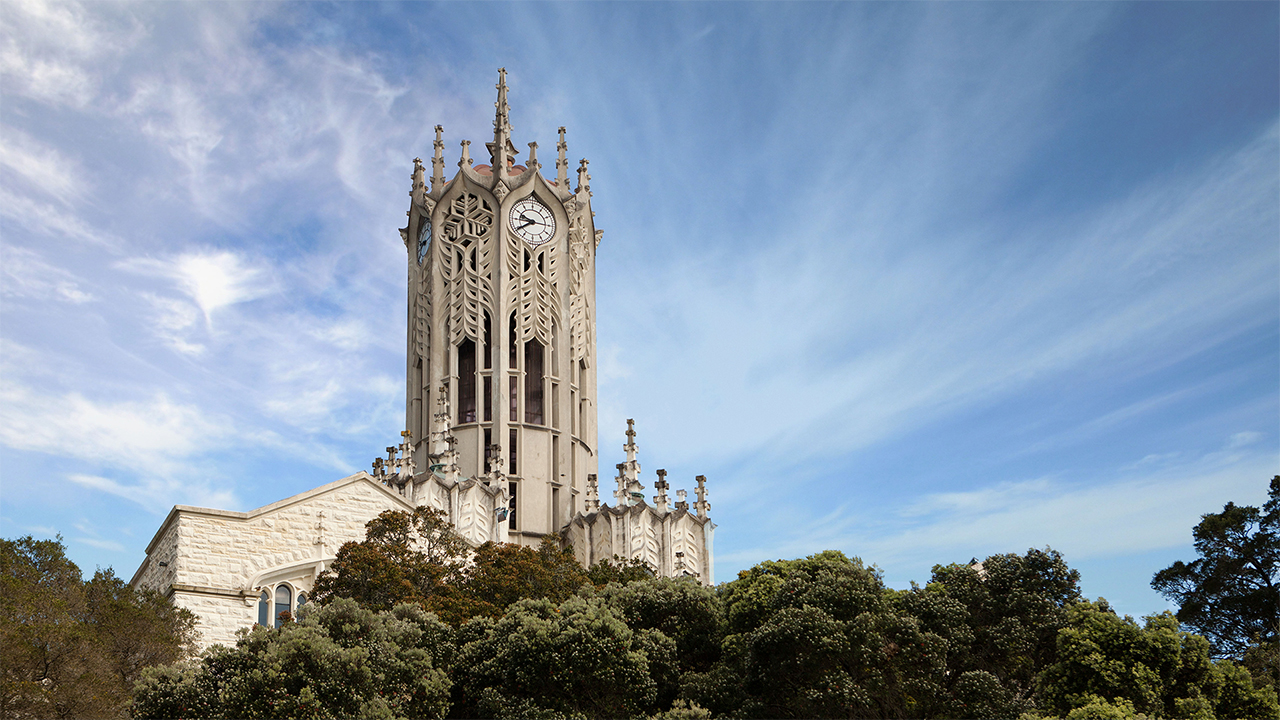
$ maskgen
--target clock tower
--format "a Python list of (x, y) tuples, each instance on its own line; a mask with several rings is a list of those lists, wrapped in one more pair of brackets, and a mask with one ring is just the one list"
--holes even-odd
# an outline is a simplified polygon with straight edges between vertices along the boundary
[(487, 143), (488, 163), (476, 164), (465, 139), (452, 178), (446, 178), (442, 127), (437, 126), (429, 179), (423, 162), (415, 159), (407, 227), (400, 230), (408, 256), (408, 302), (406, 424), (402, 443), (374, 463), (374, 478), (413, 504), (438, 508), (470, 542), (501, 541), (534, 546), (550, 535), (587, 566), (617, 556), (645, 561), (659, 575), (713, 582), (712, 536), (704, 476), (696, 477), (697, 502), (689, 503), (682, 489), (671, 504), (665, 470), (658, 470), (651, 505), (643, 492), (633, 421), (627, 420), (626, 462), (618, 464), (613, 506), (601, 501), (598, 472), (595, 312), (595, 260), (602, 233), (594, 224), (587, 160), (579, 161), (575, 186), (570, 180), (564, 127), (559, 129), (554, 179), (543, 176), (534, 141), (522, 165), (512, 138), (505, 70), (499, 70), (493, 140)]
[(585, 506), (588, 478), (597, 472), (595, 320), (595, 254), (602, 233), (594, 227), (586, 159), (577, 167), (576, 188), (570, 180), (564, 128), (560, 128), (554, 179), (544, 177), (534, 141), (522, 165), (511, 137), (505, 70), (500, 71), (492, 142), (487, 143), (488, 163), (474, 164), (469, 141), (463, 140), (456, 172), (447, 180), (441, 126), (437, 126), (430, 175), (416, 159), (408, 224), (402, 231), (408, 259), (408, 302), (406, 426), (415, 466), (441, 474), (452, 464), (459, 478), (483, 478), (489, 488), (507, 492), (506, 523), (509, 541), (530, 544), (558, 531)]

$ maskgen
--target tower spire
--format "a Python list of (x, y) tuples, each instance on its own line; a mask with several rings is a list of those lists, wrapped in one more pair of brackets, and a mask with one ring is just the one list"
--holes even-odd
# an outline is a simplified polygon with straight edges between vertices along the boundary
[(509, 108), (507, 100), (506, 68), (499, 68), (499, 81), (496, 87), (498, 94), (495, 104), (494, 139), (491, 143), (486, 143), (490, 153), (493, 176), (500, 179), (507, 177), (508, 173), (508, 165), (512, 163), (518, 153), (511, 139), (511, 126), (509, 118)]
[(433, 146), (434, 150), (434, 156), (432, 160), (433, 173), (432, 176), (432, 192), (437, 192), (442, 189), (445, 183), (443, 151), (444, 145), (442, 139), (442, 135), (443, 129), (441, 125), (436, 125), (434, 129), (436, 136)]
[(567, 145), (565, 138), (566, 127), (562, 126), (558, 128), (559, 138), (557, 145), (558, 157), (556, 165), (557, 169), (557, 187), (567, 191), (569, 190), (568, 175), (568, 162), (566, 157)]

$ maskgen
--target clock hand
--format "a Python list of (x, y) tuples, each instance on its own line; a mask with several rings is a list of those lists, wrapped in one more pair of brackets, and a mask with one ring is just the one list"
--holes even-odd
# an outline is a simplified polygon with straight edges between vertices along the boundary
[(532, 224), (538, 224), (538, 220), (530, 218), (522, 213), (520, 216), (520, 219), (526, 221), (521, 225), (516, 229), (522, 229)]

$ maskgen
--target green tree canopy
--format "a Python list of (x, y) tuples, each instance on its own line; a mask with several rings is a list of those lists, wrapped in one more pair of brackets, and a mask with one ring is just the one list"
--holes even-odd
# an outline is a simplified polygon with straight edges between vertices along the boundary
[(918, 717), (928, 714), (938, 695), (945, 670), (945, 640), (933, 633), (921, 631), (918, 619), (896, 611), (876, 569), (832, 550), (800, 560), (765, 562), (739, 574), (738, 579), (727, 584), (722, 592), (729, 634), (723, 639), (721, 664), (706, 673), (688, 673), (682, 683), (682, 695), (721, 715), (757, 717)]
[(411, 513), (387, 510), (366, 524), (365, 541), (343, 543), (329, 568), (316, 580), (313, 599), (322, 604), (339, 597), (352, 598), (368, 609), (387, 610), (398, 604), (407, 602), (425, 606), (452, 594), (468, 550), (467, 542), (458, 535), (443, 512), (420, 505)]
[(216, 645), (197, 662), (149, 669), (135, 693), (134, 718), (442, 718), (448, 710), (451, 683), (447, 671), (454, 656), (453, 631), (414, 604), (401, 604), (388, 611), (374, 612), (349, 599), (336, 599), (322, 607), (308, 606), (299, 619), (272, 630), (259, 626), (241, 632), (234, 649)]
[(1207, 513), (1193, 530), (1194, 545), (1200, 558), (1189, 563), (1179, 561), (1155, 574), (1151, 584), (1154, 589), (1178, 605), (1177, 618), (1182, 624), (1209, 638), (1217, 656), (1240, 658), (1254, 644), (1276, 644), (1280, 639), (1280, 475), (1270, 481), (1269, 498), (1262, 509), (1228, 502), (1221, 513)]
[(627, 718), (655, 711), (658, 685), (653, 676), (654, 665), (662, 665), (659, 675), (674, 668), (675, 643), (657, 630), (633, 631), (603, 599), (574, 596), (557, 605), (547, 598), (522, 600), (511, 605), (499, 621), (478, 617), (462, 628), (461, 635), (474, 637), (460, 649), (456, 676), (459, 686), (457, 715), (463, 717), (578, 718)]
[(1212, 662), (1206, 638), (1180, 631), (1177, 620), (1169, 613), (1147, 617), (1142, 627), (1128, 617), (1118, 617), (1104, 600), (1077, 603), (1068, 610), (1069, 624), (1057, 634), (1057, 661), (1045, 667), (1037, 682), (1042, 708), (1072, 718), (1091, 708), (1124, 714), (1139, 713), (1154, 717), (1187, 718), (1240, 718), (1275, 719), (1280, 713), (1275, 694), (1270, 688), (1255, 689), (1248, 672), (1228, 661)]
[(0, 663), (4, 669), (0, 684), (0, 716), (12, 718), (33, 717), (124, 717), (132, 688), (147, 665), (174, 662), (192, 652), (195, 636), (195, 615), (184, 609), (175, 609), (168, 599), (152, 591), (136, 591), (114, 575), (111, 569), (97, 571), (92, 579), (84, 582), (79, 568), (66, 557), (62, 540), (35, 540), (29, 536), (15, 540), (0, 540)]

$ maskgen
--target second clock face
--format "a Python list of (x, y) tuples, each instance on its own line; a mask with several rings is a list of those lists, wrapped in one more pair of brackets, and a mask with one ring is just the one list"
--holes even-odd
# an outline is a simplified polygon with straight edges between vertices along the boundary
[(554, 235), (556, 227), (554, 216), (548, 208), (532, 198), (526, 198), (515, 203), (512, 207), (509, 214), (509, 221), (515, 234), (533, 246), (538, 246), (551, 240)]
[(425, 258), (430, 247), (431, 237), (431, 228), (430, 219), (425, 217), (420, 220), (421, 229), (419, 235), (417, 252), (418, 262), (420, 265)]

